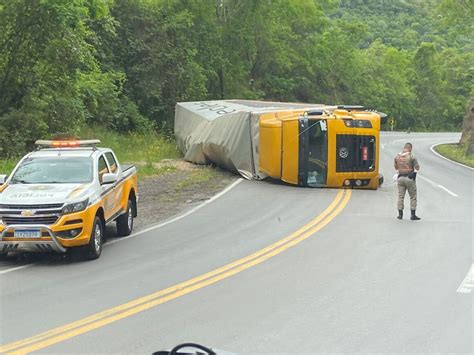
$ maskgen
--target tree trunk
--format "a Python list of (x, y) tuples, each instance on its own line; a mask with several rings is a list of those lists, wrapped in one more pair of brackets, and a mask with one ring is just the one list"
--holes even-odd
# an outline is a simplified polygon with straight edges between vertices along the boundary
[(460, 144), (466, 146), (466, 154), (474, 154), (474, 134), (473, 130), (474, 118), (474, 98), (471, 98), (468, 107), (467, 114), (463, 122), (462, 130), (462, 134)]
[(220, 98), (223, 99), (225, 98), (224, 91), (224, 75), (222, 67), (218, 69), (218, 73), (219, 82)]

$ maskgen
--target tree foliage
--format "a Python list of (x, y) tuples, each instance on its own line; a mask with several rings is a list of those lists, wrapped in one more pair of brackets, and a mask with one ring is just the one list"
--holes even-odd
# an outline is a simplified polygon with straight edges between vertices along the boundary
[(177, 101), (237, 98), (311, 102), (333, 104), (362, 104), (386, 112), (397, 120), (397, 128), (432, 130), (459, 130), (469, 98), (473, 96), (474, 68), (473, 21), (473, 4), (466, 0), (258, 0), (0, 0), (0, 155), (6, 156), (22, 152), (36, 139), (60, 132), (74, 133), (81, 125), (93, 123), (118, 131), (155, 129), (162, 133), (171, 132), (174, 108)]

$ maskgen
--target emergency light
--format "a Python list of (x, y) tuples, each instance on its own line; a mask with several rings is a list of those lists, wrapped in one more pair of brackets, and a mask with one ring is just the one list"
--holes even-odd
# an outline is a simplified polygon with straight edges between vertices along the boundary
[(40, 148), (65, 148), (88, 147), (94, 147), (102, 142), (99, 141), (101, 140), (72, 140), (68, 141), (62, 140), (38, 140), (34, 143)]

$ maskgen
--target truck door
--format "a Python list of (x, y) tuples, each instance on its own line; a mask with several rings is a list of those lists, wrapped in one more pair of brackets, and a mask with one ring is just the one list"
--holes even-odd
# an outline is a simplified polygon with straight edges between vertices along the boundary
[(113, 202), (114, 198), (113, 193), (113, 185), (109, 184), (102, 184), (102, 178), (104, 174), (110, 173), (110, 171), (104, 155), (101, 155), (98, 160), (98, 169), (99, 181), (101, 185), (101, 192), (102, 198), (104, 202), (104, 215), (106, 222), (113, 214), (113, 208), (114, 204)]
[(122, 173), (119, 168), (119, 166), (112, 152), (106, 152), (105, 156), (107, 160), (110, 172), (117, 176), (117, 182), (114, 187), (111, 193), (112, 197), (112, 214), (118, 213), (120, 209), (126, 210), (126, 206), (122, 206), (123, 188), (123, 184), (120, 180)]
[(323, 119), (312, 119), (311, 116), (301, 116), (299, 124), (300, 131), (299, 134), (299, 166), (298, 177), (300, 185), (314, 187), (324, 187), (327, 183), (328, 146), (327, 121)]

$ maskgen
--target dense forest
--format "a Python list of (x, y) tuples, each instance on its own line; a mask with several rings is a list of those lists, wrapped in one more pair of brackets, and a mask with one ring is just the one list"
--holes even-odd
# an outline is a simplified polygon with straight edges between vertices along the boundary
[(23, 152), (33, 140), (57, 132), (74, 133), (83, 125), (97, 125), (122, 132), (155, 130), (161, 134), (171, 134), (174, 106), (177, 101), (235, 98), (293, 101), (334, 104), (360, 104), (386, 112), (397, 120), (396, 129), (427, 130), (459, 130), (468, 102), (474, 91), (474, 6), (471, 0), (143, 0), (0, 0), (0, 156), (5, 157)]

